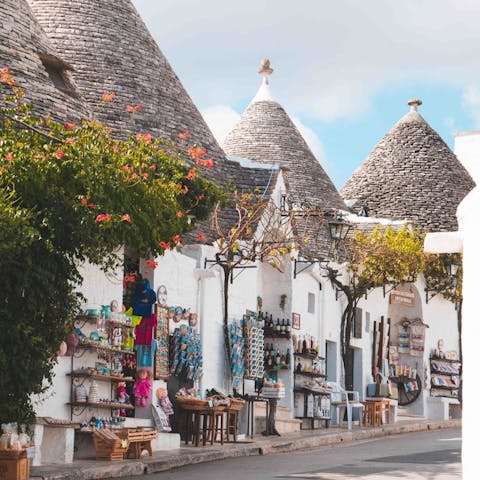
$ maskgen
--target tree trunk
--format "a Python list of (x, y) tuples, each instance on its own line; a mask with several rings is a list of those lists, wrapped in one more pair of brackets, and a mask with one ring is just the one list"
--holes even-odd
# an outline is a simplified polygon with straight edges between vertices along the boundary
[(341, 328), (341, 354), (344, 367), (345, 379), (351, 367), (349, 351), (350, 349), (351, 337), (351, 333), (355, 310), (355, 302), (349, 299), (346, 307), (342, 315)]
[(227, 266), (223, 266), (224, 280), (223, 290), (224, 296), (224, 316), (223, 321), (224, 339), (225, 349), (227, 360), (227, 364), (230, 371), (226, 372), (227, 376), (230, 377), (231, 369), (231, 352), (229, 336), (228, 324), (229, 312), (228, 308), (229, 292), (229, 279), (231, 271)]
[(276, 418), (276, 414), (278, 399), (269, 399), (268, 401), (269, 405), (269, 409), (268, 418), (266, 418), (266, 430), (262, 434), (266, 436), (273, 435), (281, 436), (277, 430), (275, 423)]

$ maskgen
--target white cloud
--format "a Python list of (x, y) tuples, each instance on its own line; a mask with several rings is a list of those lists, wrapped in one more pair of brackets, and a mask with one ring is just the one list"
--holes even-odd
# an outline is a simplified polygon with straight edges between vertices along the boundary
[(480, 128), (480, 90), (478, 86), (474, 85), (470, 85), (465, 88), (462, 94), (462, 99), (463, 105), (472, 119), (473, 119), (475, 124), (475, 128)]
[(201, 112), (207, 124), (214, 135), (217, 141), (221, 146), (226, 136), (233, 128), (240, 118), (240, 115), (232, 108), (226, 105), (215, 105), (202, 110)]
[(368, 110), (372, 96), (387, 86), (394, 87), (404, 82), (429, 82), (464, 87), (480, 76), (480, 62), (474, 62), (480, 42), (480, 2), (476, 0), (420, 0), (411, 2), (340, 0), (330, 1), (306, 0), (292, 4), (291, 0), (244, 0), (240, 2), (176, 0), (153, 2), (149, 0), (133, 0), (152, 33), (196, 103), (202, 107), (219, 104), (238, 105), (252, 98), (260, 82), (256, 70), (262, 57), (270, 57), (274, 71), (271, 80), (274, 95), (297, 117), (309, 116), (324, 121), (355, 117)]

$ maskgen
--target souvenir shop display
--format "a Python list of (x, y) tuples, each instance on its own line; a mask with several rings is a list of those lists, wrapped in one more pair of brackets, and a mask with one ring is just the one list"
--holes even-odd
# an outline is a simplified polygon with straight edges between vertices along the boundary
[(98, 430), (109, 429), (111, 430), (116, 429), (120, 429), (124, 428), (125, 418), (116, 416), (112, 417), (98, 417), (93, 416), (89, 420), (85, 420), (80, 423), (80, 431), (85, 432), (92, 432)]
[(243, 317), (243, 324), (244, 336), (246, 340), (246, 351), (245, 376), (250, 379), (261, 378), (264, 376), (264, 331), (261, 325), (264, 322), (259, 322), (256, 313), (248, 310), (247, 312)]
[(281, 399), (285, 397), (285, 387), (282, 381), (273, 379), (267, 377), (264, 382), (262, 392), (264, 398)]
[(203, 366), (202, 347), (199, 334), (195, 333), (189, 325), (182, 325), (176, 328), (171, 336), (170, 347), (170, 374), (176, 376), (182, 377), (189, 380), (194, 381), (202, 376)]
[(17, 422), (1, 424), (2, 433), (0, 437), (0, 478), (8, 480), (11, 479), (28, 480), (30, 477), (30, 460), (34, 454), (34, 448), (31, 444), (30, 438), (26, 431), (25, 425), (22, 425), (20, 434), (18, 434)]
[(307, 380), (300, 384), (296, 382), (294, 390), (294, 398), (295, 418), (310, 421), (310, 429), (315, 429), (319, 421), (324, 421), (326, 429), (329, 427), (331, 418), (331, 397), (332, 389), (325, 381), (318, 379)]
[(289, 369), (291, 362), (290, 347), (283, 351), (278, 348), (276, 350), (273, 343), (266, 343), (264, 347), (264, 368), (266, 372), (273, 371), (283, 369)]
[[(418, 373), (418, 366), (415, 362), (415, 366), (405, 362), (399, 363), (399, 358), (396, 346), (389, 346), (389, 358), (396, 361), (390, 364), (388, 369), (388, 382), (383, 382), (387, 391), (383, 392), (381, 396), (388, 396), (392, 398), (397, 399), (400, 406), (408, 405), (414, 402), (420, 395), (422, 387), (421, 379)], [(377, 378), (387, 378), (377, 373)]]
[(232, 386), (234, 389), (238, 388), (245, 371), (245, 363), (246, 343), (243, 335), (244, 331), (241, 322), (234, 322), (229, 325), (229, 337), (231, 353)]
[(444, 354), (442, 358), (437, 355), (443, 350), (440, 348), (433, 352), (430, 358), (430, 395), (436, 397), (458, 398), (459, 386), (460, 386), (461, 364), (457, 359), (447, 359)]
[(137, 370), (137, 379), (135, 383), (134, 390), (134, 394), (136, 401), (136, 405), (141, 407), (145, 407), (151, 395), (152, 379), (152, 371), (142, 368)]
[(259, 312), (258, 316), (260, 325), (263, 325), (265, 337), (272, 338), (290, 338), (292, 326), (291, 325), (290, 319), (281, 318), (274, 319), (272, 314), (269, 315), (268, 312)]
[(156, 380), (162, 379), (163, 380), (167, 380), (169, 376), (169, 312), (168, 307), (157, 306), (157, 324), (155, 337), (157, 341), (157, 348), (155, 356), (155, 365), (154, 374)]
[(172, 430), (171, 425), (171, 418), (174, 413), (173, 406), (168, 396), (167, 389), (165, 388), (159, 388), (156, 392), (156, 397), (152, 404), (152, 410), (154, 422), (158, 430), (158, 431), (169, 432)]
[[(127, 349), (125, 342), (128, 332), (132, 332), (134, 328), (132, 320), (126, 313), (118, 311), (118, 306), (113, 302), (109, 305), (103, 306), (99, 309), (90, 309), (85, 311), (83, 315), (78, 316), (75, 321), (76, 329), (74, 333), (67, 338), (67, 352), (71, 349), (71, 371), (67, 374), (71, 379), (71, 418), (82, 415), (87, 407), (98, 409), (110, 409), (112, 417), (127, 415), (135, 408), (130, 402), (136, 367), (135, 353)], [(82, 365), (77, 367), (76, 363), (89, 351), (97, 355), (97, 361), (93, 363), (90, 355), (89, 361), (95, 365)], [(100, 389), (100, 382), (109, 384), (109, 392)], [(93, 330), (87, 328), (91, 323)]]

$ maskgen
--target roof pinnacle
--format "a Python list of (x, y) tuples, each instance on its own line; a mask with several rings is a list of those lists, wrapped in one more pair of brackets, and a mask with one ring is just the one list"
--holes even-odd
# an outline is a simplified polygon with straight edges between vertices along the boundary
[(408, 101), (408, 105), (411, 107), (411, 111), (417, 111), (419, 106), (422, 105), (422, 100), (418, 99), (412, 99)]
[(263, 78), (263, 83), (268, 85), (269, 84), (268, 80), (268, 76), (272, 74), (274, 70), (270, 67), (270, 60), (266, 58), (262, 60), (260, 70), (259, 68), (258, 72)]

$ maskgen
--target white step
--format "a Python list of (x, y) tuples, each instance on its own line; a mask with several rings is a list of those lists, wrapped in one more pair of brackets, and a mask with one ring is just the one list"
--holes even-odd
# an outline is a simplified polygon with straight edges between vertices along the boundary
[[(292, 410), (288, 407), (277, 406), (276, 417), (277, 420), (283, 419), (287, 420), (292, 419)], [(255, 406), (255, 417), (265, 417), (266, 404), (262, 402), (258, 402)]]
[[(301, 425), (302, 421), (299, 419), (280, 419), (276, 418), (275, 426), (277, 430), (281, 435), (290, 433), (299, 432), (301, 429)], [(266, 427), (265, 417), (257, 417), (255, 425), (257, 434), (265, 431)]]

